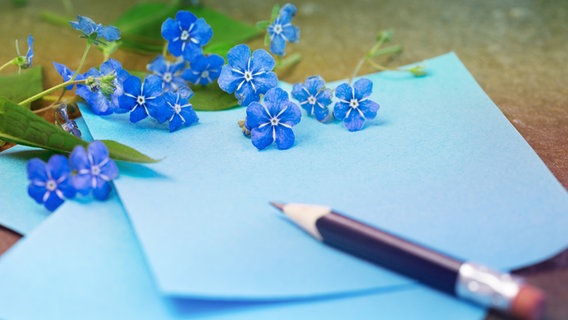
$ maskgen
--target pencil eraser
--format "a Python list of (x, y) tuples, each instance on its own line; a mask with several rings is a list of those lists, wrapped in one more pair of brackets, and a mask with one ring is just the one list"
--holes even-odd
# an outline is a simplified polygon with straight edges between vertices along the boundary
[(513, 300), (510, 309), (510, 314), (514, 316), (519, 319), (533, 320), (542, 319), (544, 314), (545, 304), (545, 296), (544, 292), (539, 289), (529, 285), (523, 285), (516, 296)]

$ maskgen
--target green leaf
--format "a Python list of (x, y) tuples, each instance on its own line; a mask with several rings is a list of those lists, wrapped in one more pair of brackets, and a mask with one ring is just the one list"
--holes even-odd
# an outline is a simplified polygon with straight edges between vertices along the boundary
[(194, 92), (194, 96), (190, 100), (195, 110), (204, 111), (217, 111), (229, 109), (239, 106), (237, 101), (233, 94), (228, 94), (220, 89), (218, 85), (214, 84), (211, 84), (207, 86), (196, 86), (192, 89)]
[(278, 17), (280, 10), (280, 8), (278, 4), (275, 4), (272, 9), (271, 16), (271, 21), (274, 22), (274, 20)]
[(186, 8), (176, 3), (167, 4), (166, 3), (139, 3), (128, 10), (113, 24), (121, 30), (122, 48), (138, 51), (156, 53), (162, 52), (165, 41), (161, 36), (161, 24), (169, 17), (174, 17), (177, 11), (181, 9), (190, 11), (197, 16), (205, 19), (208, 24), (212, 27), (214, 34), (212, 40), (203, 50), (207, 53), (217, 53), (225, 56), (228, 50), (222, 51), (220, 49), (229, 48), (261, 33), (255, 27), (235, 20), (213, 10), (203, 7), (194, 7)]
[(43, 87), (42, 70), (41, 66), (36, 66), (29, 69), (14, 73), (0, 76), (0, 96), (6, 97), (8, 99), (14, 101), (21, 101), (42, 91)]
[[(89, 143), (70, 134), (59, 127), (52, 124), (29, 110), (18, 105), (10, 101), (3, 97), (0, 97), (0, 139), (13, 143), (60, 152), (68, 153), (72, 151), (75, 146), (80, 145), (86, 147)], [(151, 163), (159, 161), (147, 156), (129, 147), (114, 141), (103, 141), (107, 146), (112, 159), (124, 161), (144, 163)]]

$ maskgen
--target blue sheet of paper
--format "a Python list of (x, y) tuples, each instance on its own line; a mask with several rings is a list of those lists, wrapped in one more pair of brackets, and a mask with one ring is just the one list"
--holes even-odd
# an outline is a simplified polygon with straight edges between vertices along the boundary
[(565, 231), (568, 224), (568, 195), (543, 163), (483, 91), (453, 53), (426, 61), (429, 75), (422, 78), (387, 72), (367, 76), (374, 82), (373, 99), (381, 104), (378, 118), (367, 123), (363, 131), (351, 133), (340, 124), (322, 124), (306, 116), (295, 129), (296, 145), (290, 150), (256, 150), (241, 133), (236, 123), (246, 115), (244, 109), (199, 114), (200, 124), (171, 134), (151, 120), (130, 125), (127, 115), (95, 116), (86, 112), (85, 117), (94, 138), (118, 140), (155, 157), (165, 157), (160, 163), (147, 166), (123, 165), (116, 186), (132, 222), (160, 291), (167, 295), (221, 299), (275, 299), (309, 297), (388, 287), (409, 283), (407, 279), (317, 243), (280, 217), (268, 204), (270, 200), (326, 204), (361, 220), (457, 256), (481, 262), (497, 268), (511, 268), (535, 262), (567, 246)]
[(271, 302), (206, 301), (163, 297), (156, 287), (138, 243), (120, 203), (116, 197), (106, 202), (83, 203), (77, 202), (68, 202), (0, 259), (0, 319), (150, 319), (154, 320), (183, 319), (224, 319), (228, 320), (283, 319), (412, 319), (425, 318), (480, 319), (484, 310), (423, 287), (413, 284), (375, 290), (357, 295), (347, 295), (317, 299)]
[(27, 191), (28, 181), (27, 176), (26, 165), (28, 160), (35, 157), (41, 158), (45, 161), (49, 158), (49, 153), (39, 149), (20, 146), (16, 146), (0, 153), (0, 169), (2, 182), (0, 185), (0, 201), (1, 205), (0, 214), (0, 224), (23, 235), (27, 234), (40, 224), (43, 220), (49, 216), (49, 212), (42, 206), (36, 203), (33, 199), (28, 196)]

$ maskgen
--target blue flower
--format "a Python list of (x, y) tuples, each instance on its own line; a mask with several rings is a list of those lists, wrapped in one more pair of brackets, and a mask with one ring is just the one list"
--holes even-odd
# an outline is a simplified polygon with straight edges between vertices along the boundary
[[(71, 79), (75, 73), (75, 71), (70, 70), (67, 66), (56, 62), (52, 62), (56, 70), (61, 76), (62, 77), (64, 82), (71, 80)], [(83, 80), (83, 76), (82, 74), (78, 74), (75, 78), (75, 80)], [(66, 90), (71, 90), (74, 86), (75, 85), (70, 85), (64, 88), (68, 89)]]
[(107, 41), (115, 41), (120, 39), (120, 33), (119, 29), (113, 26), (104, 26), (101, 24), (97, 24), (91, 19), (87, 17), (83, 16), (77, 16), (77, 21), (70, 21), (72, 28), (81, 32), (86, 37), (93, 40), (96, 45), (99, 39), (103, 39)]
[(62, 129), (70, 133), (75, 136), (80, 137), (82, 136), (81, 132), (76, 124), (75, 120), (69, 118), (68, 114), (67, 105), (64, 103), (60, 103), (58, 107), (56, 108), (55, 113), (55, 124), (59, 125)]
[(98, 115), (105, 115), (110, 114), (118, 109), (118, 97), (122, 94), (121, 90), (116, 90), (121, 87), (121, 83), (130, 76), (128, 72), (124, 70), (119, 62), (113, 59), (109, 59), (100, 66), (99, 70), (92, 68), (81, 77), (86, 80), (86, 85), (77, 85), (76, 93), (84, 99), (88, 104), (93, 112)]
[(310, 116), (314, 116), (319, 121), (323, 121), (328, 117), (329, 111), (328, 107), (331, 103), (331, 90), (325, 88), (325, 82), (321, 76), (314, 76), (307, 78), (305, 84), (296, 82), (291, 93), (294, 98), (300, 102), (300, 106), (304, 108)]
[(279, 14), (271, 25), (269, 25), (267, 29), (271, 40), (270, 50), (273, 54), (282, 56), (285, 55), (286, 42), (290, 42), (294, 43), (299, 41), (300, 33), (299, 28), (291, 23), (291, 21), (295, 15), (296, 11), (296, 7), (292, 4), (287, 3), (281, 8)]
[(175, 92), (179, 89), (183, 87), (187, 87), (187, 84), (181, 76), (182, 71), (186, 68), (186, 62), (182, 60), (179, 60), (173, 63), (169, 62), (161, 55), (154, 59), (151, 63), (147, 65), (147, 69), (160, 78), (162, 82), (162, 89), (165, 91), (171, 91)]
[(203, 18), (198, 18), (192, 13), (188, 11), (178, 11), (176, 15), (176, 19), (169, 18), (165, 20), (161, 27), (161, 35), (168, 43), (168, 49), (171, 54), (177, 57), (183, 55), (183, 59), (190, 61), (195, 57), (202, 54), (202, 47), (208, 43), (213, 34), (211, 27), (207, 24)]
[(61, 155), (53, 155), (47, 163), (37, 158), (31, 159), (27, 164), (27, 175), (30, 182), (28, 189), (28, 193), (37, 203), (42, 204), (50, 211), (54, 211), (63, 203), (65, 198), (74, 198), (76, 191), (72, 183), (71, 174), (72, 171), (69, 165), (67, 158)]
[(87, 146), (87, 152), (83, 146), (76, 146), (73, 150), (69, 158), (72, 168), (77, 172), (73, 179), (73, 183), (76, 189), (81, 195), (88, 195), (91, 191), (96, 199), (101, 200), (107, 199), (111, 190), (111, 186), (110, 181), (118, 177), (118, 168), (115, 162), (109, 158), (109, 153), (105, 144), (99, 141), (93, 141)]
[(294, 103), (288, 100), (288, 94), (280, 88), (276, 88), (269, 89), (264, 98), (264, 105), (257, 102), (252, 102), (247, 108), (246, 126), (251, 129), (251, 139), (254, 146), (260, 150), (265, 148), (275, 141), (278, 149), (288, 149), (293, 146), (295, 138), (292, 127), (300, 122), (301, 118), (301, 112), (298, 106)]
[(373, 83), (370, 80), (363, 78), (356, 81), (352, 87), (346, 83), (342, 84), (336, 88), (335, 96), (340, 100), (334, 105), (334, 115), (336, 119), (343, 120), (346, 127), (349, 131), (356, 131), (361, 130), (364, 125), (366, 119), (372, 119), (376, 117), (379, 106), (377, 103), (369, 99), (369, 97), (372, 92)]
[(170, 132), (176, 131), (182, 126), (189, 126), (193, 124), (198, 122), (198, 118), (195, 111), (192, 109), (192, 104), (187, 101), (193, 94), (193, 93), (188, 97), (184, 97), (178, 93), (166, 92), (164, 95), (164, 99), (166, 103), (169, 108), (167, 113), (169, 122), (169, 128)]
[(251, 58), (251, 52), (249, 47), (243, 44), (239, 44), (231, 49), (228, 53), (228, 64), (223, 66), (218, 81), (219, 87), (224, 91), (230, 93), (234, 92), (240, 106), (248, 106), (251, 102), (260, 100), (260, 95), (265, 93), (270, 89), (278, 86), (278, 79), (276, 75), (272, 70), (275, 65), (274, 59), (269, 53), (262, 49), (255, 50)]
[(184, 79), (194, 84), (205, 85), (217, 80), (221, 72), (221, 69), (224, 63), (224, 59), (221, 56), (214, 54), (206, 56), (202, 55), (197, 57), (192, 61), (190, 65), (190, 69), (185, 70), (182, 75)]
[(139, 121), (145, 118), (149, 115), (157, 119), (160, 123), (167, 120), (167, 109), (163, 102), (161, 80), (157, 77), (148, 77), (142, 82), (138, 77), (130, 76), (123, 82), (123, 94), (118, 98), (119, 108), (126, 112), (130, 111), (130, 121), (134, 123)]
[(18, 56), (16, 60), (15, 59), (15, 64), (21, 69), (27, 69), (31, 67), (32, 65), (32, 60), (34, 55), (33, 48), (33, 38), (30, 33), (27, 40), (28, 44), (28, 48), (27, 52), (25, 56), (20, 56), (18, 44), (17, 39), (16, 42), (16, 49), (18, 53)]

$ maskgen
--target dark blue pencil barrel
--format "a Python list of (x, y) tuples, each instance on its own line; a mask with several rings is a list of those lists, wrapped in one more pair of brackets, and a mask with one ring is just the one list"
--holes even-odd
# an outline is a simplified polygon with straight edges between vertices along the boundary
[(336, 213), (330, 213), (318, 219), (316, 223), (317, 228), (326, 243), (339, 249), (422, 282), (432, 287), (456, 296), (455, 290), (459, 269), (463, 262), (457, 259), (447, 256), (406, 240), (400, 238), (392, 234), (379, 230)]

